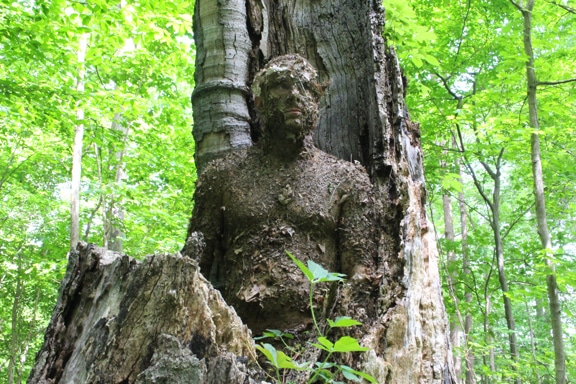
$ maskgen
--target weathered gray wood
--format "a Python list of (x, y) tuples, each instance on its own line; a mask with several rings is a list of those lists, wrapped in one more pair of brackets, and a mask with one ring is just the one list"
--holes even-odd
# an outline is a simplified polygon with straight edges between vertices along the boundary
[[(28, 383), (193, 383), (255, 383), (259, 375), (255, 369), (247, 367), (255, 355), (250, 332), (236, 315), (234, 310), (223, 301), (220, 294), (199, 274), (196, 262), (178, 255), (153, 255), (140, 262), (125, 255), (105, 251), (92, 245), (79, 244), (77, 251), (71, 252), (68, 267), (45, 339)], [(226, 371), (231, 376), (222, 382), (219, 377)]]

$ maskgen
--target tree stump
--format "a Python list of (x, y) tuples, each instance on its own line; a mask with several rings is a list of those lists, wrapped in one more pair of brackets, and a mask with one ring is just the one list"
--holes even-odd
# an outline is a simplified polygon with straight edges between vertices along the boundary
[(180, 255), (151, 255), (140, 261), (90, 245), (80, 243), (75, 251), (70, 253), (68, 267), (42, 348), (37, 355), (36, 363), (27, 383), (140, 383), (258, 383), (262, 374), (253, 363), (256, 356), (250, 331), (240, 320), (233, 309), (226, 304), (219, 293), (201, 276), (196, 262)]

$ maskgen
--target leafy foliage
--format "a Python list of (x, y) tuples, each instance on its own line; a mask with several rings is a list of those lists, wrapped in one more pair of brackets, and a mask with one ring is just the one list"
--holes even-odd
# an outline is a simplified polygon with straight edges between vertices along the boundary
[[(371, 383), (377, 383), (373, 377), (363, 372), (357, 371), (345, 365), (330, 362), (331, 356), (335, 353), (366, 352), (368, 348), (360, 346), (358, 340), (349, 336), (342, 336), (333, 342), (322, 332), (317, 320), (312, 300), (315, 284), (322, 282), (343, 282), (345, 275), (328, 271), (320, 265), (311, 260), (307, 261), (307, 266), (288, 251), (286, 253), (307, 278), (310, 284), (310, 305), (312, 317), (317, 333), (317, 343), (312, 343), (312, 345), (325, 353), (324, 361), (313, 364), (309, 362), (298, 362), (293, 358), (278, 350), (272, 345), (268, 343), (262, 343), (256, 347), (266, 358), (275, 371), (276, 375), (276, 382), (281, 383), (283, 382), (280, 370), (295, 370), (302, 371), (306, 370), (311, 373), (308, 383), (313, 383), (320, 379), (327, 383), (339, 383), (336, 379), (339, 373), (349, 381), (360, 382), (364, 379)], [(362, 324), (344, 315), (334, 320), (327, 319), (327, 323), (330, 329), (341, 327), (350, 327)], [(256, 340), (268, 337), (278, 338), (282, 341), (287, 349), (297, 354), (293, 347), (287, 345), (283, 338), (293, 338), (292, 335), (276, 330), (269, 330)]]
[[(576, 174), (569, 162), (574, 154), (574, 114), (570, 112), (576, 104), (575, 82), (538, 87), (540, 131), (549, 225), (553, 234), (554, 248), (550, 254), (543, 253), (537, 234), (533, 203), (528, 110), (526, 103), (526, 59), (523, 48), (523, 22), (519, 13), (509, 0), (462, 2), (414, 0), (406, 2), (387, 2), (388, 41), (396, 47), (409, 80), (407, 102), (413, 119), (421, 123), (431, 217), (440, 233), (446, 221), (442, 205), (443, 195), (450, 198), (457, 239), (451, 241), (439, 236), (442, 254), (445, 300), (453, 323), (464, 329), (464, 318), (470, 314), (474, 325), (458, 353), (463, 357), (468, 351), (473, 355), (477, 379), (482, 382), (493, 380), (511, 381), (519, 377), (525, 382), (546, 382), (554, 373), (554, 353), (551, 340), (545, 276), (552, 273), (543, 257), (553, 257), (557, 264), (556, 277), (560, 281), (566, 342), (570, 340), (576, 326), (571, 310), (574, 300), (575, 227), (564, 225), (574, 221), (574, 197)], [(569, 2), (537, 2), (533, 15), (534, 46), (538, 80), (542, 82), (575, 78), (573, 64), (576, 57), (573, 35), (564, 33), (576, 23), (575, 7)], [(510, 291), (506, 294), (512, 301), (521, 364), (513, 365), (508, 350), (508, 334), (494, 254), (494, 230), (502, 235)], [(494, 214), (481, 195), (492, 198), (494, 182), (484, 165), (494, 170), (500, 152), (503, 152), (501, 169), (500, 228), (492, 229), (490, 221)], [(459, 215), (462, 206), (465, 210), (468, 237), (463, 237)], [(423, 35), (416, 31), (427, 31), (428, 44), (424, 47), (418, 41)], [(574, 356), (574, 345), (567, 345), (568, 363)], [(421, 59), (426, 54), (437, 58), (437, 63)], [(569, 381), (574, 379), (576, 372), (569, 367)]]
[[(156, 2), (78, 2), (56, 0), (36, 2), (17, 1), (0, 5), (0, 185), (0, 382), (24, 382), (42, 341), (42, 333), (49, 319), (66, 263), (69, 232), (69, 191), (72, 146), (77, 108), (84, 108), (86, 131), (82, 164), (81, 216), (83, 239), (101, 245), (106, 204), (113, 201), (125, 211), (125, 220), (119, 224), (125, 233), (124, 250), (134, 256), (159, 251), (176, 251), (181, 244), (189, 212), (195, 174), (192, 157), (193, 145), (190, 133), (191, 115), (189, 97), (193, 83), (193, 57), (190, 2), (172, 2), (160, 5)], [(78, 41), (83, 34), (90, 34), (86, 63), (85, 92), (76, 91), (76, 86), (80, 65), (77, 60)], [(115, 173), (121, 161), (127, 177), (116, 183)], [(116, 119), (123, 129), (113, 129), (112, 122)], [(124, 154), (120, 160), (116, 154), (120, 152)]]

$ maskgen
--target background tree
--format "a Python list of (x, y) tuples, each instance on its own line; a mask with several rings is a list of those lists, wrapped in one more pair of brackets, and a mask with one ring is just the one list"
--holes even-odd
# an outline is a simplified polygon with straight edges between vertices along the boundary
[[(574, 141), (564, 135), (573, 133), (574, 118), (566, 114), (566, 106), (574, 103), (572, 82), (539, 87), (540, 130), (531, 130), (527, 123), (529, 111), (526, 95), (526, 63), (528, 59), (524, 49), (525, 27), (516, 7), (510, 2), (463, 1), (458, 3), (417, 1), (405, 3), (393, 1), (387, 6), (389, 39), (396, 44), (402, 62), (411, 81), (407, 98), (412, 113), (421, 122), (425, 149), (427, 178), (433, 212), (440, 212), (440, 190), (455, 196), (463, 190), (467, 209), (467, 222), (456, 223), (456, 245), (442, 239), (442, 250), (458, 250), (461, 243), (468, 246), (457, 264), (449, 264), (446, 272), (458, 277), (454, 285), (458, 308), (446, 297), (450, 314), (469, 310), (479, 325), (485, 320), (486, 328), (472, 329), (467, 335), (468, 344), (477, 356), (486, 354), (487, 360), (476, 359), (475, 369), (482, 382), (509, 380), (544, 383), (554, 381), (553, 352), (549, 315), (544, 304), (547, 300), (546, 275), (559, 279), (558, 295), (563, 308), (562, 319), (568, 328), (574, 325), (574, 319), (569, 309), (573, 300), (573, 274), (558, 271), (555, 275), (546, 263), (552, 261), (565, 267), (574, 263), (574, 231), (563, 225), (565, 220), (572, 220), (575, 212), (565, 198), (566, 189), (573, 190), (574, 171), (560, 162), (573, 152)], [(491, 254), (485, 253), (487, 230), (478, 189), (473, 187), (472, 170), (478, 174), (483, 167), (481, 163), (497, 157), (500, 148), (504, 148), (501, 190), (501, 228), (511, 304), (515, 316), (519, 361), (530, 361), (513, 372), (501, 341), (508, 339), (503, 326), (503, 305), (489, 300), (496, 287)], [(533, 37), (534, 67), (541, 82), (574, 78), (573, 66), (566, 64), (566, 60), (573, 60), (576, 53), (572, 37), (564, 33), (568, 26), (574, 26), (573, 4), (566, 2), (535, 2), (533, 13)], [(550, 212), (546, 222), (559, 233), (547, 257), (543, 252), (536, 229), (530, 140), (533, 133), (540, 137), (546, 202)], [(460, 183), (453, 169), (437, 167), (441, 158), (444, 163), (461, 161), (464, 154), (433, 143), (450, 143), (452, 137), (458, 137), (457, 128), (461, 131), (471, 166), (465, 171)], [(489, 179), (479, 177), (481, 187), (490, 191)], [(474, 300), (466, 305), (465, 292), (470, 292)], [(436, 214), (434, 220), (441, 228), (444, 219)], [(566, 352), (569, 356), (575, 352), (569, 347)]]
[[(193, 62), (191, 26), (191, 5), (187, 2), (173, 2), (160, 6), (154, 2), (128, 2), (124, 10), (119, 8), (119, 2), (102, 2), (86, 4), (71, 1), (17, 2), (0, 4), (0, 45), (2, 53), (0, 64), (0, 382), (19, 383), (26, 380), (50, 317), (67, 261), (66, 254), (70, 246), (70, 190), (74, 133), (78, 107), (84, 110), (84, 134), (81, 158), (82, 174), (77, 180), (79, 184), (78, 234), (81, 240), (102, 244), (105, 213), (100, 197), (112, 195), (127, 209), (122, 225), (124, 250), (135, 254), (174, 251), (181, 247), (181, 238), (172, 234), (185, 231), (195, 175), (194, 165), (190, 157), (194, 147), (189, 133), (191, 123), (189, 97), (193, 81), (190, 66)], [(90, 35), (85, 58), (84, 93), (76, 89), (80, 65), (78, 58), (80, 36)], [(116, 112), (124, 112), (123, 122), (132, 129), (126, 139), (111, 127)], [(120, 182), (114, 182), (117, 159), (114, 155), (123, 150), (123, 161), (130, 177)], [(132, 41), (132, 51), (124, 49)]]

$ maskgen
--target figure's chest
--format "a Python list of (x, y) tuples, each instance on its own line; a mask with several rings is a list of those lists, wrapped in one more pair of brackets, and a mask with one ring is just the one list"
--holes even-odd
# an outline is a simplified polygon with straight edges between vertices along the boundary
[(233, 222), (249, 222), (253, 224), (269, 222), (280, 219), (295, 223), (303, 223), (318, 224), (322, 221), (337, 223), (339, 203), (342, 196), (340, 185), (342, 181), (330, 173), (313, 168), (295, 166), (291, 167), (261, 168), (251, 167), (243, 171), (241, 176), (229, 179), (229, 187), (223, 194), (223, 208), (226, 212), (225, 217), (229, 217)]

